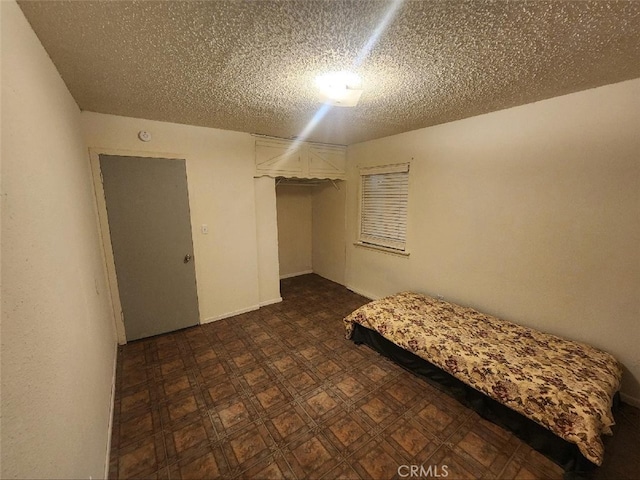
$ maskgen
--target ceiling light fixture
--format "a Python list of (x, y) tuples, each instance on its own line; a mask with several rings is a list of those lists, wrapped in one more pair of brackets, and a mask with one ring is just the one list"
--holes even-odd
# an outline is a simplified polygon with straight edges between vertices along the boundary
[(348, 107), (356, 106), (362, 93), (360, 77), (354, 73), (346, 71), (339, 71), (335, 72), (329, 72), (316, 77), (315, 83), (320, 92), (321, 101), (327, 104), (335, 106)]

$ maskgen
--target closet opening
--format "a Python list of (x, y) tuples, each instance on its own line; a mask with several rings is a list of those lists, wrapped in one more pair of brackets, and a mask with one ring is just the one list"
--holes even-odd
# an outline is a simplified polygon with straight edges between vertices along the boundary
[[(275, 182), (276, 194), (279, 269), (280, 279), (312, 273), (316, 273), (336, 281), (343, 281), (344, 255), (344, 182), (340, 180), (288, 178), (278, 177)], [(339, 266), (331, 267), (332, 263)]]

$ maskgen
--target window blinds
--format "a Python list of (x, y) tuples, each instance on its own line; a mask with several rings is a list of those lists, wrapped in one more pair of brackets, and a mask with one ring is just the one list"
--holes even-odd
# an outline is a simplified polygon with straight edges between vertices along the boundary
[(404, 251), (406, 242), (407, 213), (408, 199), (408, 180), (409, 164), (403, 164), (386, 167), (377, 167), (373, 169), (362, 169), (361, 174), (361, 218), (360, 241), (364, 243), (386, 247)]

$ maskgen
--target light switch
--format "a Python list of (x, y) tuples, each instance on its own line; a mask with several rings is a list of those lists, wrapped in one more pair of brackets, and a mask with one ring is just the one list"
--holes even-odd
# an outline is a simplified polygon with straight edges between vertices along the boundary
[(208, 234), (209, 232), (208, 225), (206, 224), (202, 224), (201, 227), (201, 233), (204, 234)]

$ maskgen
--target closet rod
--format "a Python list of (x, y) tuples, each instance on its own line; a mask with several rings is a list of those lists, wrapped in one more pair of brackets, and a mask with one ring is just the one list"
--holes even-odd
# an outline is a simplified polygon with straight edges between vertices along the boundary
[(276, 186), (280, 185), (293, 186), (309, 187), (313, 187), (329, 182), (333, 185), (336, 190), (340, 190), (339, 186), (334, 179), (330, 179), (315, 181), (303, 182), (305, 181), (293, 182), (289, 181), (285, 178), (278, 178), (276, 181)]

